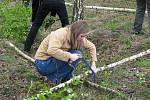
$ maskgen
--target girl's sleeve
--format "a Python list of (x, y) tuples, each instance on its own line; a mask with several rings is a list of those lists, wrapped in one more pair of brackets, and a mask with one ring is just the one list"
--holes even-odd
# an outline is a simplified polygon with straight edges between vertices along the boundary
[(57, 59), (64, 61), (68, 61), (70, 57), (71, 53), (63, 50), (61, 48), (63, 44), (64, 40), (65, 42), (65, 38), (64, 34), (62, 34), (50, 33), (54, 35), (50, 36), (48, 46), (47, 53), (51, 56)]

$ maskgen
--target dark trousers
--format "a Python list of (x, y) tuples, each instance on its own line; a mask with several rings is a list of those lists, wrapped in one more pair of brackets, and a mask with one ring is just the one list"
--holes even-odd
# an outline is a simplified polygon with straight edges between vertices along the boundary
[(136, 12), (135, 20), (134, 25), (134, 29), (133, 27), (134, 31), (140, 32), (142, 30), (142, 26), (143, 22), (146, 9), (147, 6), (148, 15), (149, 25), (149, 31), (150, 29), (150, 0), (136, 0), (137, 5)]
[(44, 20), (48, 14), (49, 12), (53, 12), (51, 13), (54, 14), (53, 16), (56, 14), (54, 13), (58, 14), (59, 17), (61, 21), (62, 25), (62, 27), (64, 27), (69, 24), (68, 16), (65, 4), (63, 3), (42, 3), (38, 9), (36, 16), (33, 22), (29, 33), (26, 39), (24, 50), (26, 51), (30, 51), (30, 49), (35, 39), (36, 35), (38, 31), (38, 30), (42, 24)]
[(36, 16), (36, 14), (41, 3), (40, 0), (32, 0), (32, 15), (31, 22), (33, 22)]
[[(74, 69), (77, 65), (79, 63), (80, 59), (77, 60), (71, 63), (59, 60), (52, 57), (51, 57), (47, 60), (37, 60), (36, 58), (35, 65), (38, 71), (41, 75), (45, 76), (50, 80), (54, 82), (59, 83), (62, 81), (60, 80), (66, 80), (66, 81), (73, 77), (72, 73)], [(80, 54), (82, 55), (80, 51), (76, 50), (73, 50), (69, 52), (72, 53)]]

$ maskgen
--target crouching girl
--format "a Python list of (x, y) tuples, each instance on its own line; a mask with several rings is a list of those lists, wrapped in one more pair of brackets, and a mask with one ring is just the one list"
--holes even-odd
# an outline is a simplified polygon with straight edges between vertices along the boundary
[[(96, 48), (94, 44), (85, 38), (88, 35), (89, 31), (87, 22), (83, 20), (79, 20), (81, 21), (77, 21), (70, 25), (52, 32), (42, 41), (35, 55), (35, 60), (36, 58), (35, 64), (38, 71), (41, 75), (46, 76), (49, 80), (54, 82), (59, 83), (65, 80), (66, 81), (72, 78), (72, 73), (74, 69), (79, 61), (81, 55), (82, 55), (80, 50), (84, 48), (88, 50), (90, 53), (92, 59), (92, 63), (91, 68), (94, 70), (96, 70), (96, 63), (97, 59), (96, 54)], [(71, 61), (71, 66), (70, 64)]]

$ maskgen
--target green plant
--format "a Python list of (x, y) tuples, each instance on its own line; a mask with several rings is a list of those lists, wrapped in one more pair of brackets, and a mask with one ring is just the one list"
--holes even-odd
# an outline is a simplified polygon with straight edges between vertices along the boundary
[(15, 63), (16, 59), (14, 56), (8, 55), (1, 55), (0, 58), (0, 60), (6, 62), (11, 63)]
[(81, 84), (81, 80), (79, 79), (74, 79), (72, 82), (72, 84), (76, 86), (77, 85)]
[[(23, 100), (38, 100), (36, 99), (41, 100), (46, 100), (46, 98), (49, 98), (55, 100), (61, 99), (62, 100), (72, 100), (74, 98), (79, 99), (79, 97), (77, 93), (72, 90), (74, 89), (70, 88), (72, 87), (68, 85), (63, 88), (64, 89), (59, 89), (59, 90), (54, 92), (50, 92), (49, 90), (50, 86), (49, 88), (46, 83), (42, 83), (38, 81), (36, 82), (35, 82), (33, 86), (32, 86), (30, 91), (34, 93), (37, 93), (36, 88), (38, 87), (40, 90), (39, 89), (40, 93), (35, 95), (30, 98), (27, 97)], [(75, 86), (79, 85), (81, 82), (79, 79), (75, 79), (72, 81), (72, 85)]]
[(129, 38), (122, 35), (120, 35), (119, 40), (122, 45), (124, 49), (128, 49), (132, 47), (131, 40)]
[(136, 62), (136, 64), (137, 66), (142, 67), (150, 67), (150, 59), (143, 59)]
[(136, 75), (139, 79), (139, 81), (138, 81), (140, 85), (144, 85), (146, 81), (146, 77), (145, 73), (138, 73), (140, 72), (136, 73)]
[(110, 76), (111, 74), (107, 71), (102, 72), (104, 73), (104, 80), (102, 82), (102, 86), (107, 87), (109, 86), (109, 82)]
[(44, 91), (39, 94), (36, 95), (31, 97), (32, 98), (26, 98), (23, 100), (46, 100), (46, 98), (49, 98), (55, 100), (61, 99), (62, 100), (72, 100), (72, 98), (77, 98), (78, 100), (78, 96), (77, 93), (74, 92), (72, 88), (68, 87), (65, 87), (65, 88), (58, 91), (54, 92), (53, 93), (47, 90), (48, 91)]
[(1, 19), (0, 22), (4, 24), (0, 25), (0, 37), (9, 39), (13, 39), (17, 41), (23, 41), (25, 38), (26, 34), (28, 31), (28, 29), (30, 22), (29, 20), (31, 16), (31, 9), (23, 6), (23, 5), (20, 4), (22, 3), (16, 3), (12, 4), (8, 2), (4, 2), (0, 4), (0, 15)]
[(118, 28), (119, 23), (117, 21), (113, 20), (114, 21), (108, 21), (104, 23), (101, 27), (103, 29), (112, 30), (116, 30), (117, 26)]
[[(121, 28), (126, 32), (130, 32), (132, 29), (132, 22), (131, 21), (127, 21), (122, 24), (124, 25), (121, 25)], [(129, 20), (130, 20), (130, 19), (129, 18)]]
[(145, 39), (144, 42), (139, 46), (143, 49), (149, 49), (150, 47), (150, 38)]

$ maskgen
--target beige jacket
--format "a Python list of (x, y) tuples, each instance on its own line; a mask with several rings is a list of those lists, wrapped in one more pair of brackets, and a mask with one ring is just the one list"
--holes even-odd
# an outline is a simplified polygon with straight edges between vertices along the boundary
[[(41, 43), (35, 55), (35, 59), (42, 60), (46, 60), (50, 57), (53, 57), (60, 60), (64, 61), (68, 61), (70, 57), (70, 52), (67, 52), (70, 48), (71, 47), (69, 43), (70, 41), (70, 29), (67, 27), (63, 28), (61, 28), (55, 31), (51, 32), (52, 33), (48, 35)], [(89, 51), (92, 58), (92, 61), (97, 61), (96, 52), (96, 48), (94, 44), (89, 41), (85, 38), (84, 41), (84, 48), (88, 50)]]

